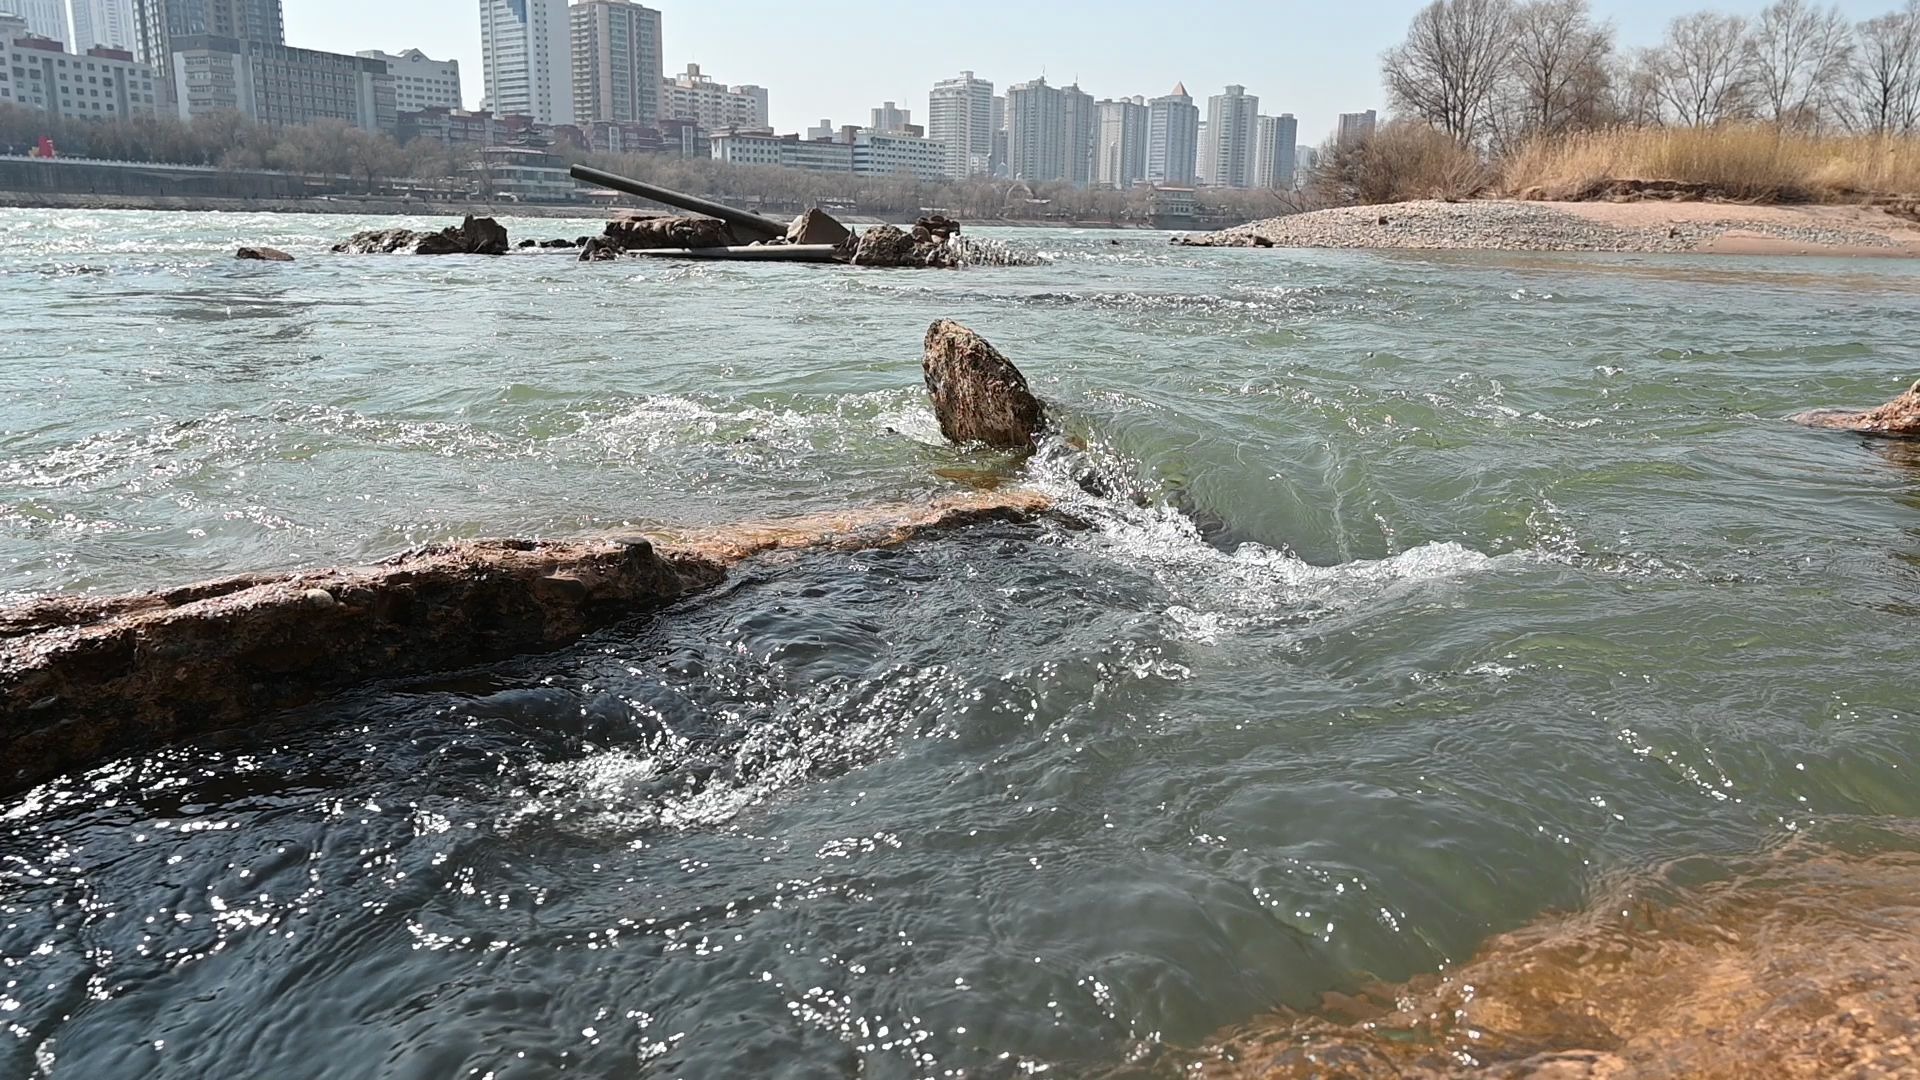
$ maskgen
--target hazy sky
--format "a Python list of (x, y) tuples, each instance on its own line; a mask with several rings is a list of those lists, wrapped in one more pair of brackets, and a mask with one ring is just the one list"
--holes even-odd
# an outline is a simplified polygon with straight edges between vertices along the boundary
[[(1097, 98), (1164, 94), (1179, 80), (1201, 101), (1233, 82), (1260, 96), (1263, 114), (1290, 112), (1299, 117), (1301, 142), (1317, 143), (1332, 130), (1338, 113), (1382, 107), (1378, 55), (1399, 40), (1422, 0), (1265, 0), (1107, 0), (1101, 3), (1019, 0), (923, 3), (912, 0), (659, 0), (648, 4), (662, 11), (668, 75), (695, 61), (716, 80), (767, 86), (775, 130), (793, 133), (828, 117), (836, 123), (867, 123), (867, 110), (892, 99), (923, 124), (932, 82), (970, 68), (1000, 88), (1044, 74), (1056, 85), (1074, 81)], [(484, 91), (480, 65), (479, 0), (284, 0), (289, 44), (334, 51), (419, 48), (436, 58), (459, 59), (468, 106), (477, 106)], [(1623, 45), (1651, 44), (1674, 13), (1697, 7), (1654, 0), (1592, 0), (1596, 16), (1614, 22)], [(1840, 7), (1855, 20), (1898, 7), (1896, 0), (1841, 0)], [(1723, 0), (1712, 7), (1750, 13), (1765, 5), (1763, 0)]]

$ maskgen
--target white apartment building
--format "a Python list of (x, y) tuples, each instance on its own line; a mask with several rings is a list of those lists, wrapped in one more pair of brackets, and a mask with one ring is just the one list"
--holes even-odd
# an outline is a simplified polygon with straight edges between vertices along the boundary
[(1254, 144), (1257, 138), (1259, 98), (1246, 93), (1243, 85), (1229, 85), (1223, 94), (1213, 96), (1209, 102), (1206, 140), (1209, 151), (1210, 170), (1202, 177), (1204, 182), (1216, 187), (1247, 188), (1254, 186)]
[(1199, 111), (1181, 82), (1169, 95), (1153, 99), (1149, 104), (1149, 140), (1147, 178), (1151, 183), (1179, 187), (1191, 186), (1195, 182), (1200, 122)]
[(156, 84), (151, 68), (136, 61), (131, 52), (97, 47), (82, 53), (68, 53), (60, 42), (27, 33), (23, 20), (0, 16), (0, 102), (40, 110), (65, 118), (118, 119), (156, 114)]
[(662, 81), (661, 118), (692, 121), (709, 130), (717, 131), (730, 128), (759, 130), (767, 128), (769, 123), (768, 91), (763, 87), (749, 85), (727, 86), (705, 76), (698, 64), (689, 64), (684, 73)]
[(393, 81), (397, 111), (412, 112), (435, 108), (458, 110), (464, 107), (458, 60), (441, 61), (433, 60), (417, 49), (410, 49), (398, 54), (390, 54), (376, 49), (357, 52), (358, 57), (385, 63)]
[(71, 0), (71, 39), (66, 43), (77, 52), (96, 46), (132, 51), (138, 46), (132, 0)]
[(853, 146), (853, 170), (856, 175), (871, 177), (909, 176), (922, 181), (938, 181), (944, 178), (948, 157), (946, 145), (940, 141), (903, 134), (874, 131), (862, 131), (855, 134)]
[(499, 115), (526, 115), (543, 124), (571, 124), (575, 122), (569, 13), (566, 0), (480, 0), (484, 85), (490, 108)]
[(964, 71), (957, 78), (938, 81), (929, 93), (928, 136), (947, 147), (946, 177), (957, 180), (990, 173), (994, 152), (995, 132), (1003, 128), (997, 117), (993, 82), (977, 79), (972, 71)]
[(628, 0), (580, 0), (571, 9), (571, 43), (576, 117), (582, 123), (603, 121), (652, 125), (660, 119), (663, 79), (662, 13)]
[(753, 132), (720, 132), (711, 136), (713, 158), (733, 164), (793, 168), (814, 172), (839, 173), (869, 177), (888, 177), (908, 175), (925, 180), (939, 180), (945, 175), (946, 147), (934, 140), (860, 130), (845, 138), (829, 140), (802, 139), (796, 135), (776, 135)]
[(1008, 139), (1008, 174), (1010, 178), (1031, 183), (1061, 181), (1068, 177), (1067, 104), (1062, 90), (1048, 85), (1043, 78), (1010, 86), (1007, 92)]
[(1275, 190), (1292, 190), (1295, 186), (1298, 127), (1297, 119), (1291, 114), (1283, 114), (1277, 117), (1263, 116), (1258, 118), (1254, 150), (1254, 164), (1253, 187)]
[(1075, 84), (1062, 88), (1064, 172), (1062, 178), (1081, 190), (1089, 187), (1093, 181), (1095, 146), (1099, 121), (1099, 113), (1097, 101)]
[(210, 114), (236, 112), (257, 123), (271, 127), (297, 126), (335, 119), (365, 130), (395, 134), (398, 126), (393, 85), (383, 62), (372, 59), (210, 35), (185, 35), (170, 39), (177, 113), (183, 121)]
[(1098, 102), (1098, 124), (1094, 157), (1094, 183), (1122, 191), (1146, 180), (1147, 174), (1150, 112), (1143, 97)]
[(0, 0), (0, 12), (9, 12), (24, 20), (28, 33), (53, 40), (66, 45), (72, 45), (65, 0)]

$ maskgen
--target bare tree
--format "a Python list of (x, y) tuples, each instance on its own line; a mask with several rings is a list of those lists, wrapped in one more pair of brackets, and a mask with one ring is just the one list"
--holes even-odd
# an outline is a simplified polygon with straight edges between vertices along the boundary
[(1761, 12), (1746, 45), (1754, 97), (1763, 118), (1787, 126), (1814, 129), (1835, 115), (1851, 61), (1850, 28), (1837, 7), (1821, 9), (1803, 0), (1778, 0)]
[(1436, 0), (1414, 17), (1406, 41), (1383, 57), (1383, 78), (1392, 101), (1400, 111), (1423, 120), (1465, 144), (1475, 141), (1488, 130), (1494, 94), (1507, 71), (1512, 49), (1511, 30), (1513, 11), (1511, 0)]
[(1753, 91), (1746, 47), (1747, 21), (1738, 16), (1701, 12), (1672, 20), (1665, 41), (1645, 57), (1661, 98), (1680, 123), (1693, 126), (1708, 126), (1750, 115)]
[(1516, 8), (1511, 25), (1511, 71), (1524, 134), (1553, 134), (1600, 123), (1611, 79), (1610, 64), (1614, 47), (1612, 26), (1593, 24), (1586, 0), (1532, 0)]
[(1860, 126), (1876, 133), (1906, 134), (1920, 128), (1920, 0), (1912, 0), (1905, 9), (1861, 23), (1857, 28), (1850, 82), (1856, 119)]

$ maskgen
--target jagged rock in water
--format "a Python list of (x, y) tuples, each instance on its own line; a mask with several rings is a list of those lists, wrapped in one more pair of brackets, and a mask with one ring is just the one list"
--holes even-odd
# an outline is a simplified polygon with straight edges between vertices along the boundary
[(839, 244), (847, 239), (852, 233), (837, 220), (818, 208), (808, 210), (794, 219), (786, 234), (786, 243), (800, 245)]
[(292, 255), (274, 248), (261, 246), (240, 247), (236, 253), (236, 258), (240, 260), (287, 262), (295, 261)]
[(331, 249), (336, 253), (367, 254), (392, 254), (414, 249), (424, 236), (411, 229), (397, 229), (375, 230), (359, 232)]
[(538, 247), (540, 243), (531, 239), (527, 239), (520, 242), (515, 246), (519, 249), (526, 249)]
[(510, 241), (506, 229), (493, 219), (468, 215), (460, 226), (451, 226), (436, 233), (422, 233), (407, 229), (374, 230), (357, 233), (331, 249), (337, 253), (368, 254), (386, 254), (407, 253), (426, 255), (470, 254), (501, 255), (509, 251)]
[(595, 237), (589, 239), (581, 251), (578, 262), (612, 261), (622, 257), (622, 249), (616, 240), (605, 237)]
[(422, 238), (415, 249), (415, 254), (426, 255), (474, 254), (487, 255), (500, 255), (508, 253), (510, 243), (507, 230), (492, 218), (476, 217), (468, 215), (460, 226), (448, 228)]
[(569, 249), (582, 246), (573, 240), (563, 239), (554, 239), (538, 243), (538, 246), (543, 249)]
[(926, 336), (923, 363), (924, 377), (944, 436), (955, 443), (979, 442), (996, 448), (1032, 450), (1045, 423), (1045, 406), (1032, 394), (1022, 373), (984, 338), (958, 322), (940, 319), (932, 324)]
[(647, 217), (618, 218), (608, 223), (604, 235), (618, 243), (623, 250), (691, 249), (734, 246), (736, 242), (734, 235), (726, 223), (717, 219), (701, 217), (657, 216)]
[(1876, 409), (1857, 412), (1841, 410), (1818, 410), (1798, 415), (1792, 419), (1799, 423), (1816, 428), (1848, 431), (1877, 436), (1901, 438), (1920, 438), (1920, 380), (1901, 395)]
[(920, 218), (916, 224), (916, 229), (926, 229), (931, 240), (944, 241), (962, 232), (959, 223), (948, 217), (936, 214)]
[(858, 240), (851, 261), (853, 265), (873, 267), (900, 267), (921, 265), (915, 258), (916, 245), (911, 235), (896, 226), (881, 225), (869, 228)]

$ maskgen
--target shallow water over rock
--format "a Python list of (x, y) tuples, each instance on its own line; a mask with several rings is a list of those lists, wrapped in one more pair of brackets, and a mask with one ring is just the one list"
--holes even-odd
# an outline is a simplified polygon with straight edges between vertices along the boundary
[[(1020, 476), (1064, 508), (1040, 525), (993, 524), (890, 551), (789, 554), (759, 560), (725, 589), (547, 656), (366, 688), (251, 730), (74, 774), (0, 806), (0, 1075), (71, 1077), (1022, 1076), (1176, 1068), (1223, 1033), (1284, 1016), (1346, 1021), (1327, 1001), (1465, 963), (1554, 911), (1587, 910), (1679, 859), (1698, 883), (1740, 876), (1796, 835), (1821, 859), (1878, 867), (1918, 849), (1920, 725), (1912, 684), (1920, 603), (1920, 462), (1900, 444), (1800, 429), (1783, 418), (1812, 406), (1872, 406), (1919, 375), (1920, 271), (1902, 264), (1168, 249), (1160, 234), (1006, 232), (1050, 265), (906, 273), (816, 267), (582, 263), (542, 255), (411, 260), (326, 255), (332, 241), (397, 219), (2, 212), (0, 229), (0, 592), (119, 591), (254, 570), (363, 561), (440, 538), (677, 528), (926, 498)], [(920, 338), (939, 316), (970, 324), (1023, 367), (1060, 430), (1028, 464), (944, 446), (920, 385)], [(1739, 931), (1746, 915), (1674, 894), (1670, 905)], [(295, 264), (234, 263), (239, 242), (287, 249)], [(516, 237), (591, 232), (588, 223), (507, 223)]]

